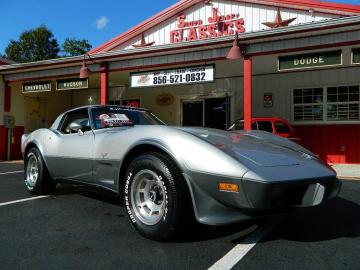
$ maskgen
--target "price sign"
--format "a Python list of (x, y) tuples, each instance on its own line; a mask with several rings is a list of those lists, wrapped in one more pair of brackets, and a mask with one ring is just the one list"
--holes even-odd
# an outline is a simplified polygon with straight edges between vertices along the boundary
[(208, 65), (204, 66), (190, 67), (185, 68), (173, 69), (162, 70), (147, 72), (131, 73), (131, 87), (135, 88), (144, 87), (151, 87), (171, 85), (188, 84), (199, 83), (214, 82), (214, 65)]

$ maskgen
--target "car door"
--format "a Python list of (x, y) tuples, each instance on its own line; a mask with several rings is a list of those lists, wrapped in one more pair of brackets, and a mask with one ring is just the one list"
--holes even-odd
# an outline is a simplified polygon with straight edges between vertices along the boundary
[[(52, 174), (57, 178), (76, 180), (87, 182), (91, 182), (93, 176), (92, 167), (94, 140), (94, 134), (91, 128), (88, 109), (86, 108), (72, 111), (65, 115), (60, 126), (56, 133), (57, 137), (53, 141), (56, 146), (53, 145), (54, 152), (49, 162), (51, 162), (50, 166), (52, 169)], [(76, 126), (76, 124), (82, 125), (79, 131), (71, 129), (71, 125)]]

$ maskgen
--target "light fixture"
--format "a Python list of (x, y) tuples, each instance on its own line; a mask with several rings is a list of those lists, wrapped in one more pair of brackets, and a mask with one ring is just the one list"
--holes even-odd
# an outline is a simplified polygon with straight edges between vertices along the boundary
[(310, 8), (309, 11), (310, 15), (314, 17), (315, 15), (315, 10), (312, 8)]
[(94, 62), (91, 58), (89, 54), (85, 53), (83, 57), (83, 61), (82, 66), (80, 70), (80, 77), (81, 79), (85, 79), (89, 78), (89, 77), (91, 73), (90, 69), (86, 66), (86, 62), (85, 61), (87, 55), (93, 64)]
[(234, 60), (241, 59), (243, 56), (243, 52), (239, 46), (238, 41), (239, 43), (238, 34), (237, 32), (235, 35), (235, 40), (234, 40), (232, 48), (231, 48), (226, 57), (228, 59)]

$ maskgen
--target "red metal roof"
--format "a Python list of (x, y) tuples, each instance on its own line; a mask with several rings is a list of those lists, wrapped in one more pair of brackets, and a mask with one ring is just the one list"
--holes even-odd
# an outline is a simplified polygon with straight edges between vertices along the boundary
[[(196, 4), (205, 1), (203, 0), (182, 0), (170, 7), (148, 19), (116, 37), (89, 51), (90, 54), (109, 51), (129, 40), (139, 35), (145, 31), (174, 16), (186, 9)], [(327, 2), (316, 0), (229, 0), (231, 1), (251, 3), (270, 6), (293, 8), (305, 10), (311, 8), (318, 12), (346, 16), (360, 14), (360, 5), (343, 4), (331, 2)]]
[(0, 65), (4, 65), (17, 63), (14, 61), (3, 58), (0, 58)]

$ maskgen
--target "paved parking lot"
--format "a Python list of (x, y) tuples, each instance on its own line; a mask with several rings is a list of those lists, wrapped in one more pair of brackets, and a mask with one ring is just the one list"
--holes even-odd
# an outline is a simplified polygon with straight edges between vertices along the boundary
[(124, 209), (116, 196), (85, 188), (62, 185), (49, 197), (17, 202), (30, 197), (23, 185), (22, 165), (0, 163), (0, 269), (207, 269), (223, 258), (227, 259), (229, 254), (241, 257), (238, 251), (243, 251), (250, 246), (255, 246), (235, 265), (234, 269), (360, 269), (360, 181), (344, 181), (341, 196), (317, 208), (304, 210), (282, 217), (266, 236), (259, 243), (254, 242), (260, 231), (272, 220), (263, 220), (256, 222), (216, 228), (198, 227), (179, 242), (159, 243), (142, 238), (131, 227), (127, 220)]

